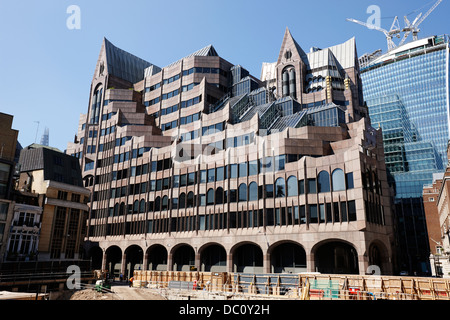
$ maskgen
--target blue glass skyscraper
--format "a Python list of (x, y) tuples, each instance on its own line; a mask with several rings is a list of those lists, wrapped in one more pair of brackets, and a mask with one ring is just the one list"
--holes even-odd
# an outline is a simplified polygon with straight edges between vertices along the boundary
[(423, 185), (432, 183), (433, 173), (443, 172), (447, 161), (447, 146), (449, 138), (449, 37), (445, 35), (430, 37), (411, 42), (390, 51), (369, 61), (365, 61), (360, 67), (364, 98), (367, 104), (372, 124), (375, 128), (382, 127), (385, 152), (385, 159), (391, 185), (395, 191), (395, 223), (397, 230), (397, 243), (400, 267), (406, 271), (419, 273), (428, 271), (427, 262), (429, 252), (422, 198)]

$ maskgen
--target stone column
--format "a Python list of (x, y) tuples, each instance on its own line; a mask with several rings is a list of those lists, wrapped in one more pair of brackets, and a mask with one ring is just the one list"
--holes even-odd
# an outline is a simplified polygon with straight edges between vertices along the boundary
[(232, 254), (227, 254), (227, 261), (226, 270), (228, 273), (232, 273), (234, 272), (233, 269), (233, 258)]
[(264, 255), (263, 256), (263, 269), (265, 273), (271, 273), (271, 260), (270, 256), (272, 256), (268, 253)]
[(197, 270), (197, 271), (201, 271), (200, 268), (201, 266), (200, 255), (199, 253), (195, 253), (195, 262), (194, 264)]
[[(106, 264), (107, 262), (107, 254), (105, 250), (103, 254), (102, 263), (101, 270), (106, 270), (107, 266)], [(109, 269), (108, 271), (110, 271)]]
[(125, 252), (122, 256), (121, 267), (121, 273), (122, 273), (124, 277), (125, 277), (129, 276), (125, 273), (126, 269), (126, 255)]
[(307, 252), (306, 256), (307, 272), (315, 272), (316, 270), (315, 271), (316, 266), (315, 265), (315, 261), (314, 254), (312, 253), (308, 254)]
[(148, 254), (146, 253), (144, 254), (143, 263), (142, 270), (145, 271), (149, 270), (148, 269)]
[(167, 262), (167, 271), (173, 271), (173, 257), (172, 253), (168, 253)]

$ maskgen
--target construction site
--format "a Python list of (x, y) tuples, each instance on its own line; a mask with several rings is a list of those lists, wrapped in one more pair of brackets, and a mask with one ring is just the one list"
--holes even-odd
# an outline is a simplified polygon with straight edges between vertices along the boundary
[[(68, 290), (66, 280), (61, 277), (61, 281), (51, 280), (29, 280), (30, 284), (40, 288), (42, 292), (30, 293), (18, 293), (21, 282), (2, 282), (2, 290), (8, 284), (10, 291), (0, 291), (0, 300), (440, 300), (445, 301), (450, 299), (450, 280), (441, 278), (419, 277), (407, 277), (376, 275), (347, 275), (310, 273), (290, 274), (262, 274), (199, 272), (156, 271), (135, 271), (131, 282), (105, 278), (105, 273), (95, 270), (90, 277), (84, 275), (76, 289)], [(46, 291), (51, 281), (54, 289)]]

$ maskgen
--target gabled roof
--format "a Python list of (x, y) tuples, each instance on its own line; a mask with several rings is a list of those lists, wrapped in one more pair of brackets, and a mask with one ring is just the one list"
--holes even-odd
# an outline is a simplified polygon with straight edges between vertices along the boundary
[(218, 56), (218, 54), (215, 49), (212, 45), (209, 45), (191, 54), (168, 65), (166, 68), (171, 67), (179, 63), (185, 59), (188, 58), (195, 56)]
[[(289, 28), (286, 28), (281, 48), (280, 49), (279, 56), (276, 64), (280, 64), (283, 59), (283, 55), (285, 54), (286, 50), (291, 50), (292, 55), (292, 59), (296, 60), (295, 59), (297, 55), (301, 60), (305, 62), (307, 58), (307, 56), (303, 50), (293, 37), (291, 33), (290, 32)], [(293, 53), (292, 51), (293, 48)]]
[(144, 77), (144, 69), (145, 69), (152, 65), (152, 64), (119, 48), (115, 46), (108, 40), (104, 37), (103, 46), (103, 50), (105, 51), (106, 61), (108, 73), (113, 75), (117, 77), (128, 81), (134, 83), (141, 81)]

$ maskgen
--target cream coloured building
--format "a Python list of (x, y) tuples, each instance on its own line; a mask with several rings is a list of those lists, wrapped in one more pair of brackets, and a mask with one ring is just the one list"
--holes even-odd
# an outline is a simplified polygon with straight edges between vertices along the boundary
[(88, 224), (87, 249), (95, 267), (127, 275), (134, 269), (155, 270), (251, 272), (311, 272), (364, 274), (369, 266), (377, 265), (383, 274), (393, 274), (394, 268), (391, 196), (387, 183), (381, 132), (372, 128), (362, 96), (355, 39), (324, 49), (315, 48), (306, 54), (286, 29), (277, 61), (264, 67), (267, 71), (260, 81), (239, 65), (235, 65), (220, 57), (213, 46), (208, 46), (163, 68), (158, 67), (116, 47), (104, 38), (92, 82), (88, 112), (81, 115), (76, 140), (68, 144), (68, 153), (79, 158), (83, 172), (84, 185), (92, 191)]

